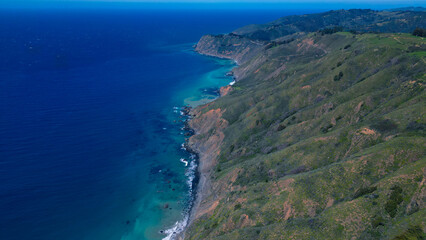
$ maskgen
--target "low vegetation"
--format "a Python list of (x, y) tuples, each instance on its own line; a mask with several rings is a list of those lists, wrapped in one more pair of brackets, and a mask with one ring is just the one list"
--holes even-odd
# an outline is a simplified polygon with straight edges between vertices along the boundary
[(224, 119), (228, 123), (215, 170), (211, 172), (212, 194), (204, 201), (216, 203), (209, 205), (208, 211), (191, 225), (185, 236), (189, 239), (424, 239), (426, 210), (424, 206), (426, 161), (425, 140), (426, 113), (425, 102), (426, 59), (424, 54), (426, 42), (423, 38), (407, 33), (362, 33), (333, 31), (313, 32), (284, 44), (274, 44), (240, 66), (244, 73), (234, 86), (234, 91), (201, 109), (200, 115), (214, 109), (221, 109)]

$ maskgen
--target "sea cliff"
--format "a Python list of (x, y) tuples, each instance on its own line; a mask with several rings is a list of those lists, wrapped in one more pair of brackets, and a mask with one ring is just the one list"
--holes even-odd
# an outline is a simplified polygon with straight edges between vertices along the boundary
[(423, 237), (426, 225), (424, 221), (426, 192), (425, 187), (426, 161), (424, 157), (425, 135), (424, 85), (426, 64), (425, 59), (426, 41), (422, 38), (398, 32), (410, 32), (417, 26), (425, 26), (425, 12), (400, 11), (392, 12), (380, 12), (369, 10), (343, 10), (310, 15), (287, 17), (268, 24), (248, 26), (229, 34), (203, 36), (194, 50), (202, 54), (235, 60), (240, 65), (232, 71), (237, 82), (218, 100), (194, 109), (191, 114), (195, 116), (189, 124), (196, 134), (189, 139), (189, 147), (198, 153), (200, 178), (197, 197), (184, 239), (362, 239), (410, 237)]

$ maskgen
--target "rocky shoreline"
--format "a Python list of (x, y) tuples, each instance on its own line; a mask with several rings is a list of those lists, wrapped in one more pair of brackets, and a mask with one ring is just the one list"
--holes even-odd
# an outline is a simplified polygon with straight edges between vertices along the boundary
[[(197, 189), (198, 177), (197, 167), (198, 165), (198, 153), (192, 150), (188, 145), (189, 137), (193, 135), (194, 133), (193, 129), (188, 124), (192, 117), (191, 113), (192, 107), (188, 105), (180, 107), (174, 107), (176, 113), (179, 109), (180, 117), (179, 122), (183, 123), (182, 133), (185, 137), (185, 142), (181, 144), (181, 149), (187, 152), (190, 160), (183, 158), (180, 159), (181, 162), (185, 163), (185, 166), (189, 166), (185, 173), (188, 179), (187, 181), (189, 188), (189, 198), (186, 206), (183, 212), (183, 218), (177, 222), (171, 227), (167, 229), (161, 231), (158, 233), (166, 235), (162, 240), (180, 239), (179, 236), (185, 229), (188, 224), (188, 222), (194, 201), (196, 197), (196, 191), (193, 189)], [(167, 202), (164, 208), (168, 208)]]
[[(210, 111), (203, 115), (200, 111), (211, 104), (209, 103), (192, 108), (191, 106), (183, 106), (181, 109), (181, 114), (183, 118), (184, 127), (182, 129), (186, 137), (184, 142), (181, 147), (190, 154), (195, 162), (196, 166), (195, 176), (192, 182), (192, 189), (196, 189), (192, 193), (191, 200), (192, 202), (189, 207), (189, 217), (183, 221), (187, 221), (181, 232), (173, 232), (170, 239), (184, 240), (185, 231), (198, 216), (204, 211), (200, 207), (200, 206), (208, 193), (211, 193), (211, 184), (209, 180), (210, 172), (214, 166), (214, 159), (217, 155), (206, 149), (211, 144), (217, 146), (215, 149), (220, 146), (219, 142), (223, 141), (223, 134), (219, 137), (220, 141), (208, 141), (211, 136), (207, 138), (199, 137), (202, 134), (204, 134), (214, 128), (217, 123), (223, 120), (219, 116), (217, 111)], [(217, 89), (218, 97), (224, 96), (233, 90), (231, 85), (227, 85)], [(235, 78), (232, 71), (224, 75), (227, 77), (232, 77), (235, 83)], [(205, 123), (210, 123), (210, 126), (205, 126)], [(205, 117), (200, 121), (201, 117)]]
[[(183, 240), (185, 236), (185, 232), (194, 221), (206, 213), (208, 213), (217, 202), (217, 198), (213, 195), (215, 186), (212, 186), (210, 179), (211, 174), (216, 164), (219, 153), (219, 149), (225, 136), (222, 131), (228, 124), (226, 120), (222, 118), (223, 111), (220, 109), (213, 109), (206, 112), (202, 112), (212, 103), (208, 103), (191, 109), (187, 112), (189, 119), (185, 124), (185, 129), (191, 132), (191, 136), (185, 140), (185, 149), (192, 154), (196, 155), (197, 167), (197, 175), (193, 185), (196, 190), (193, 195), (193, 201), (190, 212), (188, 222), (185, 228), (181, 233), (177, 234), (176, 239)], [(228, 85), (220, 88), (220, 97), (225, 95), (232, 91), (232, 85)]]
[[(189, 106), (182, 107), (182, 115), (187, 117), (184, 123), (184, 129), (186, 138), (183, 147), (186, 151), (195, 156), (195, 160), (197, 164), (196, 175), (192, 187), (195, 191), (193, 192), (188, 221), (183, 231), (175, 235), (173, 239), (183, 240), (185, 236), (185, 232), (192, 223), (206, 211), (206, 197), (212, 193), (212, 188), (210, 180), (210, 173), (215, 165), (219, 147), (224, 137), (223, 133), (221, 131), (226, 124), (227, 126), (226, 120), (222, 119), (220, 109), (215, 111), (211, 110), (202, 114), (202, 110), (209, 106), (211, 102), (193, 108)], [(226, 95), (233, 90), (231, 83), (218, 89), (218, 98)], [(233, 83), (235, 83), (236, 79), (233, 71), (231, 71), (226, 73), (226, 77), (232, 77)], [(216, 134), (200, 137), (213, 129), (219, 130)], [(199, 54), (223, 59), (224, 57), (207, 54), (197, 51)], [(214, 146), (212, 148), (208, 146)]]

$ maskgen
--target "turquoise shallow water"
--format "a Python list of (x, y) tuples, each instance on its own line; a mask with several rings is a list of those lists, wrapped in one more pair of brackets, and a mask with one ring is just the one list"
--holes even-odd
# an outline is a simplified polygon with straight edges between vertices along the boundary
[[(149, 239), (169, 239), (173, 234), (164, 235), (157, 232), (164, 231), (169, 233), (178, 232), (185, 226), (193, 198), (195, 189), (193, 180), (196, 180), (196, 172), (197, 162), (195, 156), (185, 151), (182, 146), (186, 139), (183, 122), (188, 118), (182, 115), (183, 110), (182, 106), (189, 106), (194, 107), (212, 101), (218, 97), (217, 89), (228, 84), (232, 81), (231, 77), (224, 76), (235, 66), (232, 61), (212, 58), (197, 55), (187, 46), (180, 46), (171, 50), (174, 51), (179, 51), (183, 54), (198, 58), (202, 58), (215, 66), (213, 70), (181, 80), (179, 89), (171, 95), (171, 102), (175, 103), (173, 108), (165, 109), (162, 114), (168, 125), (161, 129), (169, 135), (169, 141), (165, 141), (157, 131), (146, 131), (151, 138), (156, 140), (148, 144), (147, 148), (152, 149), (158, 149), (159, 144), (165, 148), (162, 151), (154, 160), (154, 162), (164, 162), (164, 159), (174, 159), (174, 162), (165, 166), (158, 165), (151, 168), (150, 174), (156, 182), (151, 185), (150, 195), (146, 195), (147, 202), (141, 204), (138, 210), (141, 215), (136, 221), (134, 227), (131, 232), (125, 235), (122, 239), (139, 239), (142, 235)], [(150, 216), (150, 221), (143, 220), (145, 216)], [(187, 165), (180, 160), (188, 161)], [(152, 218), (151, 216), (157, 216), (157, 219)], [(172, 171), (178, 174), (171, 174)]]

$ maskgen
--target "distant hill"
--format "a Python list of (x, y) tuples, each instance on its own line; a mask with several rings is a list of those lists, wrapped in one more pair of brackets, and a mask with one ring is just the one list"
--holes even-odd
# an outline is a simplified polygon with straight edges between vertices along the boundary
[(301, 38), (311, 32), (321, 31), (324, 34), (340, 31), (350, 31), (356, 33), (410, 33), (418, 27), (422, 28), (426, 28), (426, 12), (419, 11), (415, 12), (411, 11), (378, 11), (367, 9), (353, 9), (349, 10), (340, 10), (314, 14), (287, 16), (266, 24), (255, 24), (246, 26), (238, 29), (229, 34), (213, 35), (207, 35), (203, 36), (196, 46), (196, 51), (203, 54), (225, 58), (235, 59), (238, 63), (243, 63), (255, 55), (261, 49), (266, 45), (277, 45)]
[(426, 11), (426, 8), (422, 7), (405, 7), (403, 8), (396, 8), (384, 10), (385, 11), (424, 11), (422, 12)]
[(411, 32), (417, 27), (422, 26), (426, 26), (426, 12), (422, 11), (415, 12), (409, 11), (378, 11), (366, 9), (353, 9), (349, 10), (342, 10), (330, 11), (322, 13), (314, 14), (291, 16), (284, 17), (272, 22), (266, 24), (252, 25), (246, 26), (236, 30), (232, 33), (252, 39), (259, 40), (272, 40), (298, 32), (312, 32), (317, 30), (339, 26), (343, 28), (343, 30), (348, 31), (353, 30), (363, 32)]

